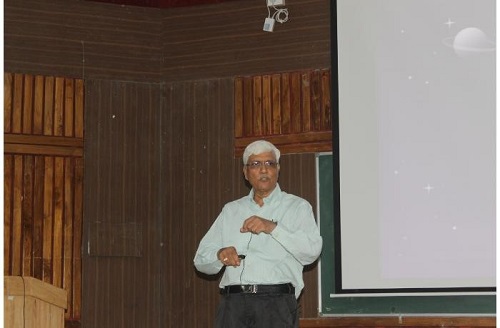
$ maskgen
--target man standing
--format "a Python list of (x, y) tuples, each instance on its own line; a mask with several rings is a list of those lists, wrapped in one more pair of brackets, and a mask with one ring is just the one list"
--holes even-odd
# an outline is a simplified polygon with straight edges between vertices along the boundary
[(272, 144), (260, 139), (247, 146), (243, 155), (243, 174), (252, 187), (249, 195), (226, 204), (213, 224), (200, 243), (194, 259), (195, 267), (201, 272), (208, 274), (216, 274), (225, 266), (225, 270), (220, 283), (222, 297), (216, 317), (216, 328), (241, 328), (246, 327), (265, 328), (296, 328), (299, 324), (299, 317), (297, 300), (304, 286), (303, 279), (303, 266), (314, 262), (319, 256), (322, 246), (322, 239), (315, 221), (311, 205), (304, 199), (287, 193), (281, 190), (278, 183), (280, 151)]

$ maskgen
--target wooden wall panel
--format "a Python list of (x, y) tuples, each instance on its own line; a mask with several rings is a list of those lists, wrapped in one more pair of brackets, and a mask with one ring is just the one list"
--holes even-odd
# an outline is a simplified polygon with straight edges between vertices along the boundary
[(330, 70), (315, 70), (309, 71), (284, 73), (280, 74), (239, 77), (235, 78), (235, 103), (234, 107), (235, 117), (235, 155), (240, 157), (247, 143), (263, 137), (279, 146), (283, 153), (296, 153), (328, 151), (332, 151), (331, 123), (330, 74)]
[(4, 143), (5, 151), (13, 153), (40, 154), (83, 157), (83, 111), (84, 103), (83, 80), (59, 77), (47, 77), (39, 75), (4, 73)]
[(111, 5), (93, 2), (58, 0), (6, 0), (4, 4), (4, 67), (6, 71), (54, 76), (65, 76), (83, 78), (103, 78), (139, 81), (161, 81), (161, 45), (159, 37), (161, 33), (161, 11), (157, 9), (128, 6)]
[(267, 16), (267, 8), (261, 0), (238, 1), (202, 6), (162, 9), (112, 5), (88, 1), (46, 0), (6, 0), (4, 6), (4, 66), (7, 71), (83, 78), (157, 82), (185, 81), (254, 74), (260, 74), (330, 67), (330, 19), (329, 0), (297, 0), (286, 4), (290, 14), (289, 22), (277, 24), (273, 33), (262, 31), (264, 20)]
[(76, 320), (80, 318), (81, 298), (81, 244), (83, 205), (82, 193), (83, 189), (83, 81), (59, 77), (49, 77), (20, 74), (4, 73), (4, 271), (4, 275), (15, 276), (30, 276), (66, 290), (68, 297), (68, 309), (65, 314), (67, 320)]
[[(87, 115), (85, 119), (86, 152), (85, 171), (83, 265), (83, 286), (82, 327), (118, 327), (122, 328), (151, 327), (160, 327), (159, 322), (160, 315), (166, 308), (160, 294), (160, 286), (166, 281), (171, 270), (179, 270), (176, 265), (167, 272), (160, 272), (160, 266), (163, 250), (170, 241), (166, 239), (162, 245), (161, 227), (163, 223), (159, 198), (162, 194), (161, 177), (166, 173), (165, 169), (160, 170), (159, 159), (163, 146), (161, 142), (159, 107), (161, 100), (161, 89), (159, 84), (123, 82), (100, 80), (87, 80), (85, 85)], [(130, 234), (132, 226), (137, 233)]]
[(165, 84), (166, 98), (162, 111), (162, 129), (164, 133), (165, 146), (162, 160), (164, 170), (162, 200), (164, 207), (163, 219), (166, 224), (162, 229), (165, 241), (168, 241), (162, 263), (162, 270), (165, 274), (162, 289), (165, 301), (161, 327), (207, 327), (211, 325), (219, 296), (217, 292), (218, 277), (207, 277), (196, 272), (193, 265), (193, 259), (199, 240), (221, 208), (221, 204), (242, 193), (243, 183), (240, 178), (241, 172), (237, 161), (232, 156), (232, 142), (230, 136), (233, 131), (232, 125), (228, 119), (227, 111), (232, 107), (233, 80), (222, 80), (189, 82)]
[(237, 76), (276, 73), (309, 69), (330, 68), (330, 0), (297, 0), (286, 2), (286, 7), (289, 11), (289, 20), (284, 24), (276, 23), (273, 33), (262, 31), (264, 20), (268, 14), (265, 2), (260, 0), (249, 0), (247, 1), (237, 1), (201, 7), (189, 7), (166, 10), (162, 18), (163, 26), (161, 39), (164, 53), (163, 58), (162, 73), (165, 81), (193, 80)]

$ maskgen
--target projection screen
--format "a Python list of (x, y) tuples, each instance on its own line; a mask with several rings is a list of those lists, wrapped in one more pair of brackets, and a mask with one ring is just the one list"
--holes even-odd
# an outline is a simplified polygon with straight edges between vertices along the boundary
[(340, 189), (341, 280), (343, 291), (356, 290), (426, 289), (495, 288), (495, 256), (495, 179), (495, 100), (495, 0), (337, 0), (339, 116), (339, 146), (338, 150)]

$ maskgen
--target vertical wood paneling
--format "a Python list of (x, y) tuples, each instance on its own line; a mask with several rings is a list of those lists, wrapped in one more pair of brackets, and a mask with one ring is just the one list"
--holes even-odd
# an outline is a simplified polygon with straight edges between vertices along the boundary
[[(326, 109), (321, 101), (324, 96), (323, 92), (325, 88), (320, 84), (324, 81), (321, 78), (321, 72), (317, 71), (313, 75), (311, 81), (312, 88), (311, 89), (311, 103), (313, 114), (313, 123), (312, 123), (314, 131), (321, 131), (324, 124), (321, 123), (325, 121), (325, 116)], [(330, 95), (329, 91), (326, 95)]]
[[(43, 238), (44, 242), (43, 249), (43, 275), (42, 280), (48, 283), (52, 283), (53, 261), (53, 253), (52, 242), (54, 233), (53, 228), (54, 215), (53, 212), (53, 201), (46, 201), (44, 204), (43, 214), (44, 212), (44, 225)], [(53, 199), (54, 167), (54, 157), (45, 157), (44, 178), (44, 199), (51, 200)]]
[(290, 73), (283, 73), (281, 76), (281, 92), (280, 94), (282, 107), (281, 105), (282, 120), (281, 122), (282, 126), (281, 129), (281, 133), (285, 135), (291, 134), (292, 130), (291, 125), (291, 95), (290, 84), (291, 86), (290, 77)]
[(24, 96), (23, 87), (23, 81), (24, 83), (23, 75), (19, 74), (14, 74), (14, 80), (13, 97), (14, 99), (12, 111), (12, 122), (10, 123), (12, 128), (10, 132), (13, 133), (22, 133), (22, 129), (21, 124), (23, 109), (22, 111), (23, 101), (23, 94)]
[[(64, 215), (62, 219), (62, 240), (63, 238), (62, 247), (62, 267), (63, 265), (62, 274), (62, 285), (71, 285), (73, 281), (73, 261), (74, 256), (73, 252), (74, 232), (74, 200), (75, 202), (74, 193), (75, 191), (73, 187), (75, 184), (74, 174), (75, 176), (75, 159), (68, 158), (64, 163), (64, 175), (63, 179), (64, 187), (64, 206), (63, 204)], [(71, 288), (67, 290), (67, 298), (70, 304), (73, 297), (73, 289)]]
[[(82, 243), (83, 217), (83, 185), (84, 167), (82, 158), (75, 158), (75, 173), (74, 203), (73, 236), (72, 270), (72, 293), (73, 297), (67, 299), (69, 300), (68, 309), (70, 310), (69, 317), (74, 320), (79, 320), (81, 315), (82, 293), (82, 262), (81, 253), (83, 250), (84, 245)], [(83, 127), (79, 126), (77, 130), (83, 130)], [(77, 93), (80, 99), (82, 97), (78, 91)], [(82, 118), (81, 122), (83, 125), (83, 114), (81, 114)], [(83, 82), (79, 81), (77, 83), (83, 85)], [(78, 111), (78, 106), (76, 106)]]
[(22, 199), (22, 236), (23, 262), (22, 275), (29, 276), (33, 270), (32, 264), (33, 238), (33, 195), (33, 156), (28, 155), (23, 157), (23, 184), (21, 188), (23, 194)]
[[(232, 95), (234, 91), (232, 79), (221, 80), (190, 82), (166, 85), (167, 93), (164, 114), (162, 120), (166, 144), (162, 162), (166, 164), (164, 171), (169, 173), (163, 178), (164, 193), (163, 202), (165, 211), (164, 216), (167, 222), (163, 229), (165, 240), (169, 240), (162, 267), (165, 274), (165, 283), (161, 289), (166, 301), (164, 305), (167, 310), (162, 317), (161, 327), (204, 327), (211, 326), (219, 298), (217, 285), (218, 276), (208, 277), (198, 273), (193, 269), (192, 260), (199, 240), (211, 224), (224, 203), (237, 196), (241, 195), (242, 177), (240, 161), (232, 157), (232, 140), (226, 136), (233, 134), (233, 117), (226, 114), (233, 108), (233, 99), (226, 95)], [(175, 137), (183, 132), (184, 136), (179, 142)], [(254, 87), (252, 82), (244, 86)], [(238, 180), (233, 180), (235, 173)], [(188, 153), (184, 149), (192, 149)]]
[(13, 213), (12, 248), (12, 254), (11, 259), (12, 263), (11, 267), (12, 271), (4, 274), (7, 275), (22, 275), (23, 248), (22, 247), (22, 206), (23, 192), (22, 188), (23, 178), (23, 157), (20, 155), (15, 155), (14, 168), (13, 202), (12, 206), (14, 210)]
[(75, 119), (74, 124), (74, 137), (79, 138), (83, 138), (84, 136), (84, 84), (83, 80), (79, 79), (75, 81), (75, 89), (73, 94), (75, 98), (74, 103), (75, 109), (73, 113)]
[(330, 71), (321, 71), (321, 92), (322, 96), (320, 102), (319, 100), (319, 105), (322, 110), (320, 111), (322, 114), (321, 126), (320, 130), (326, 130), (332, 126), (331, 117), (332, 117), (331, 112), (331, 82)]
[[(58, 147), (66, 148), (65, 143), (76, 135), (75, 130), (83, 139), (83, 103), (76, 105), (77, 101), (83, 102), (83, 86), (82, 81), (59, 77), (58, 78), (20, 74), (4, 73), (4, 91), (8, 96), (4, 103), (4, 136), (5, 140), (4, 171), (4, 227), (4, 274), (30, 276), (65, 289), (71, 300), (65, 315), (66, 319), (71, 320), (80, 317), (81, 299), (81, 267), (82, 201), (82, 179), (83, 173), (82, 158), (52, 155), (58, 153)], [(36, 143), (27, 148), (16, 148), (11, 140), (22, 140), (25, 146), (31, 141)], [(41, 144), (50, 146), (40, 154)], [(25, 149), (18, 154), (14, 149)], [(10, 137), (22, 135), (22, 139)], [(53, 88), (55, 79), (58, 87)], [(74, 88), (75, 83), (81, 88)], [(59, 141), (58, 136), (65, 140)]]
[(64, 121), (63, 125), (64, 129), (64, 136), (69, 137), (73, 137), (75, 129), (74, 126), (74, 111), (75, 113), (74, 104), (74, 81), (70, 79), (65, 79), (64, 100)]
[(243, 84), (243, 89), (242, 93), (243, 97), (243, 116), (244, 136), (251, 135), (255, 134), (254, 133), (253, 120), (254, 116), (253, 111), (253, 83), (252, 79), (244, 79)]
[[(282, 133), (282, 113), (281, 90), (281, 78), (280, 74), (272, 74), (272, 85), (271, 83), (272, 90), (272, 130), (271, 135), (277, 135)], [(235, 136), (238, 137), (240, 136)]]
[(12, 116), (13, 112), (12, 108), (13, 104), (12, 98), (13, 90), (13, 74), (4, 74), (4, 94), (3, 92), (4, 100), (4, 133), (10, 133), (12, 129)]
[(62, 286), (63, 276), (62, 278), (63, 270), (63, 221), (64, 209), (63, 204), (64, 198), (64, 163), (62, 158), (56, 157), (54, 160), (54, 191), (53, 195), (54, 207), (53, 236), (52, 235), (53, 259), (52, 266), (53, 268), (51, 280), (55, 286)]
[(33, 112), (32, 110), (33, 106), (33, 75), (24, 75), (24, 86), (22, 102), (23, 102), (22, 123), (22, 134), (32, 134)]
[[(87, 80), (86, 85), (86, 106), (92, 109), (85, 118), (86, 154), (92, 161), (85, 161), (84, 220), (83, 286), (94, 286), (82, 291), (82, 327), (159, 327), (160, 312), (165, 311), (160, 298), (159, 286), (161, 282), (160, 259), (162, 248), (160, 237), (160, 204), (158, 200), (160, 190), (160, 176), (165, 173), (159, 170), (159, 153), (163, 146), (160, 142), (160, 122), (158, 105), (161, 101), (160, 86), (156, 84)], [(126, 236), (127, 227), (135, 227), (137, 232), (130, 236)], [(130, 248), (132, 243), (137, 248)]]
[(56, 77), (55, 82), (54, 104), (53, 113), (53, 135), (58, 136), (63, 136), (64, 134), (63, 129), (64, 125), (63, 121), (64, 105), (65, 104), (64, 99), (64, 94), (65, 88), (64, 90), (65, 83), (64, 78)]
[(253, 107), (253, 111), (252, 109), (253, 115), (252, 119), (253, 121), (253, 132), (252, 130), (253, 135), (263, 135), (263, 119), (262, 96), (263, 98), (262, 91), (262, 76), (255, 76), (253, 79), (253, 102), (252, 100)]
[(44, 222), (43, 209), (44, 203), (43, 199), (44, 191), (44, 174), (45, 170), (44, 157), (40, 156), (35, 156), (34, 181), (33, 185), (34, 191), (34, 230), (33, 255), (34, 259), (33, 268), (33, 276), (41, 280), (43, 277), (43, 252), (44, 238), (43, 240)]
[(35, 77), (35, 94), (34, 99), (33, 122), (33, 134), (40, 135), (43, 131), (43, 113), (44, 91), (44, 77), (39, 75)]
[(12, 180), (13, 176), (12, 174), (14, 166), (14, 159), (13, 155), (8, 154), (4, 154), (4, 193), (3, 197), (4, 201), (4, 236), (3, 234), (4, 242), (4, 272), (11, 272), (12, 268), (12, 261), (11, 257), (12, 245), (12, 236), (13, 238), (12, 230), (13, 226), (12, 221), (13, 201), (13, 182)]
[(46, 77), (44, 86), (45, 90), (44, 99), (44, 119), (43, 130), (45, 135), (53, 135), (54, 127), (54, 107), (55, 95), (54, 91), (55, 81), (55, 77)]
[[(262, 114), (263, 128), (262, 133), (266, 135), (272, 134), (273, 111), (272, 102), (272, 92), (271, 75), (264, 75), (262, 78)], [(235, 93), (235, 99), (237, 96)]]
[(39, 75), (5, 73), (4, 78), (4, 133), (32, 135), (58, 136), (83, 138), (83, 118), (84, 104), (83, 81), (59, 77), (47, 77)]
[(311, 72), (306, 72), (301, 74), (301, 105), (302, 118), (301, 122), (302, 124), (301, 131), (306, 132), (311, 131), (311, 125), (314, 125), (310, 122), (315, 120), (315, 116), (311, 115)]
[[(321, 77), (322, 72), (316, 71), (312, 73), (310, 81), (310, 103), (312, 115), (311, 119), (312, 121), (311, 126), (314, 131), (322, 131), (322, 128), (326, 126), (321, 123), (325, 121), (324, 112), (325, 114), (325, 109), (322, 102), (322, 97), (329, 97), (330, 93), (323, 94), (325, 87), (322, 86), (322, 82)], [(331, 85), (328, 82), (327, 86)]]
[(330, 89), (329, 71), (314, 70), (302, 72), (287, 72), (280, 74), (235, 78), (235, 103), (234, 122), (236, 143), (235, 148), (235, 155), (240, 156), (245, 145), (254, 140), (264, 137), (269, 138), (281, 148), (283, 153), (293, 153), (331, 151), (331, 127), (330, 118), (325, 116), (330, 114)]
[[(73, 203), (74, 199), (75, 180), (72, 176), (75, 172), (75, 159), (58, 157), (51, 160), (45, 156), (23, 155), (12, 155), (6, 154), (4, 161), (6, 178), (4, 182), (5, 192), (4, 220), (5, 232), (4, 247), (6, 254), (4, 261), (4, 274), (32, 276), (67, 290), (69, 296), (76, 290), (78, 294), (81, 286), (73, 283), (73, 249), (81, 249), (80, 238), (75, 238), (75, 234), (81, 234), (81, 226), (75, 225), (73, 220), (75, 208), (80, 211), (81, 207), (75, 207)], [(69, 176), (60, 177), (57, 171)], [(69, 260), (63, 267), (63, 258)], [(47, 163), (51, 173), (47, 174)], [(81, 275), (81, 271), (76, 271), (75, 275)], [(82, 190), (81, 184), (76, 189)], [(57, 186), (53, 190), (53, 183)], [(55, 160), (56, 166), (52, 164)], [(81, 218), (81, 210), (79, 216)]]
[[(294, 72), (290, 74), (291, 78), (290, 89), (290, 100), (291, 98), (290, 107), (291, 112), (290, 116), (291, 124), (291, 133), (296, 134), (302, 132), (302, 118), (301, 95), (301, 84), (300, 73)], [(306, 118), (309, 119), (309, 117)]]

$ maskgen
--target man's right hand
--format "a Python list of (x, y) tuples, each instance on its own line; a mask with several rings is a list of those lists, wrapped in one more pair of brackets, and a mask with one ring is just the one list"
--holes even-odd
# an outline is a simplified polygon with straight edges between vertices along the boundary
[(236, 250), (233, 246), (222, 248), (217, 252), (217, 257), (224, 265), (236, 267), (240, 265), (241, 261)]

